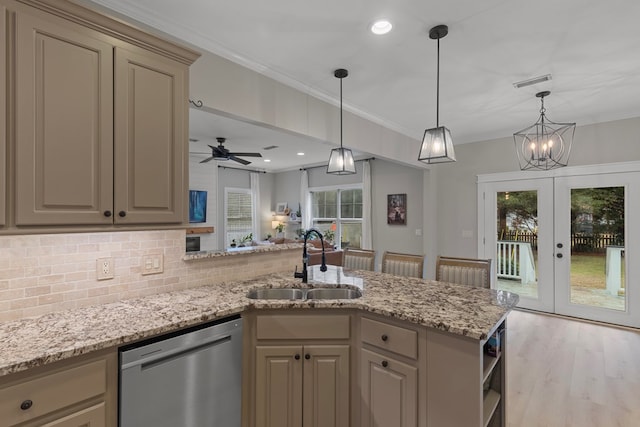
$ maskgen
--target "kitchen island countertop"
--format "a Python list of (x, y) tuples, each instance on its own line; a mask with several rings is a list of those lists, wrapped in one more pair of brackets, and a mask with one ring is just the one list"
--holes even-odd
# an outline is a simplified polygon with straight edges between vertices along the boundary
[(254, 300), (246, 297), (247, 291), (262, 287), (306, 287), (299, 279), (294, 279), (291, 272), (262, 276), (249, 280), (199, 287), (95, 306), (47, 314), (39, 317), (0, 323), (0, 376), (21, 371), (90, 352), (121, 345), (254, 309), (323, 308), (348, 308), (371, 312), (482, 341), (488, 336), (518, 302), (518, 296), (509, 292), (477, 288), (427, 280), (395, 276), (382, 273), (362, 271), (349, 272), (345, 270), (345, 274), (360, 277), (364, 283), (363, 297), (350, 300)]

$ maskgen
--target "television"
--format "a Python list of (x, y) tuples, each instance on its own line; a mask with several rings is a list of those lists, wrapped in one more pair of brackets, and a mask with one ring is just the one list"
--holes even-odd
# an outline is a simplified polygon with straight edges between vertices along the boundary
[(207, 191), (189, 190), (189, 223), (202, 223), (206, 222)]

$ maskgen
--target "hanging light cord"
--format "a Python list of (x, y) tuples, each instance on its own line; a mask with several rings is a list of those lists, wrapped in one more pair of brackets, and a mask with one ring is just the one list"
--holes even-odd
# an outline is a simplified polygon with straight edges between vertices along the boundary
[(440, 75), (439, 70), (440, 44), (440, 38), (438, 38), (437, 41), (437, 90), (436, 103), (437, 101), (436, 110), (436, 128), (439, 127), (439, 73)]
[(342, 150), (343, 144), (343, 108), (342, 89), (342, 85), (343, 79), (341, 76), (340, 81), (340, 146)]

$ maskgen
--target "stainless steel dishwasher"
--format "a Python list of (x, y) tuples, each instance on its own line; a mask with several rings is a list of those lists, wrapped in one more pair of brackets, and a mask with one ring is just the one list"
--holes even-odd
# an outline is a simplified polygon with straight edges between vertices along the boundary
[(242, 319), (235, 317), (178, 333), (143, 342), (136, 345), (120, 348), (120, 369), (119, 418), (121, 427), (239, 427), (241, 422), (242, 330)]

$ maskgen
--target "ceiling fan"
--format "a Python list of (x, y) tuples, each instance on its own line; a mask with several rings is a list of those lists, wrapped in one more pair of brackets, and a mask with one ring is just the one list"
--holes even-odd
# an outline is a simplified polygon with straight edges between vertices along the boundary
[(251, 152), (244, 153), (242, 152), (231, 152), (226, 148), (223, 145), (227, 138), (221, 137), (217, 137), (216, 139), (219, 145), (217, 147), (215, 146), (207, 145), (211, 148), (212, 152), (212, 156), (200, 162), (201, 163), (206, 163), (212, 160), (222, 161), (231, 160), (235, 161), (244, 165), (250, 164), (252, 162), (239, 158), (242, 157), (262, 157), (260, 153), (256, 152), (251, 153)]

